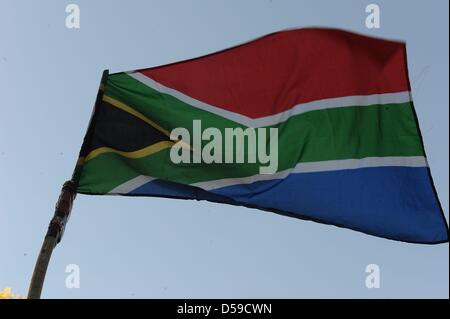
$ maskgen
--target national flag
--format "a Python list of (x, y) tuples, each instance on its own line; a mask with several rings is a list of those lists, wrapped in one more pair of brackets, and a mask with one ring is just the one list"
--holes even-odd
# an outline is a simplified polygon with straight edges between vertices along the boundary
[[(257, 208), (285, 215), (339, 226), (386, 238), (419, 243), (435, 243), (448, 241), (448, 228), (431, 177), (411, 96), (404, 43), (373, 38), (333, 29), (308, 28), (278, 32), (238, 46), (202, 57), (157, 67), (105, 75), (91, 122), (82, 147), (74, 176), (78, 193), (165, 197), (204, 200)], [(174, 163), (169, 156), (172, 146), (179, 142), (191, 153), (200, 152), (190, 140), (181, 142), (170, 136), (173, 129), (183, 127), (195, 135), (193, 122), (200, 120), (203, 128), (216, 128), (222, 133), (228, 128), (278, 128), (278, 164), (274, 174), (260, 174), (260, 163)]]

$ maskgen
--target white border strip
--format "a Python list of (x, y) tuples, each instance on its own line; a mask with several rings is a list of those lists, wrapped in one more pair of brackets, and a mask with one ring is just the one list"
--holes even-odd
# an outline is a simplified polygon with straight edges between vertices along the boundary
[(157, 179), (149, 176), (140, 175), (136, 177), (122, 184), (121, 184), (110, 191), (109, 190), (108, 194), (125, 194), (130, 192), (151, 181)]
[(165, 86), (157, 82), (141, 73), (137, 72), (133, 73), (128, 72), (127, 74), (131, 77), (140, 82), (153, 89), (162, 93), (168, 94), (174, 97), (183, 102), (195, 107), (215, 114), (228, 119), (245, 125), (244, 123), (250, 123), (253, 119), (243, 115), (225, 110), (226, 109), (219, 108), (200, 101), (176, 90)]
[(259, 181), (265, 181), (269, 180), (282, 179), (291, 174), (302, 173), (308, 173), (332, 171), (374, 167), (386, 167), (390, 166), (399, 167), (426, 167), (427, 163), (425, 157), (419, 156), (414, 156), (410, 157), (369, 157), (360, 159), (335, 160), (304, 163), (299, 163), (293, 168), (278, 172), (274, 174), (260, 175), (260, 174), (242, 178), (233, 178), (210, 181), (202, 182), (193, 184), (190, 186), (195, 186), (206, 190), (210, 190), (239, 184), (250, 184)]
[[(230, 178), (201, 182), (189, 185), (207, 190), (211, 190), (239, 184), (250, 184), (259, 181), (273, 180), (286, 178), (289, 174), (321, 172), (363, 168), (378, 167), (427, 167), (428, 165), (425, 157), (421, 156), (411, 156), (409, 157), (369, 157), (361, 159), (334, 160), (305, 163), (299, 163), (293, 168), (278, 172), (274, 174), (261, 175), (261, 174), (251, 176), (242, 178)], [(120, 185), (109, 192), (109, 194), (125, 194), (134, 190), (148, 182), (157, 179), (155, 178), (141, 175), (125, 183)]]
[(129, 76), (151, 88), (160, 92), (171, 95), (181, 101), (197, 108), (223, 117), (240, 124), (250, 127), (261, 127), (273, 125), (286, 121), (289, 117), (316, 110), (354, 106), (364, 106), (386, 104), (397, 104), (411, 102), (411, 92), (407, 91), (391, 93), (349, 96), (334, 98), (323, 99), (305, 103), (298, 104), (291, 109), (272, 115), (254, 119), (241, 114), (229, 111), (203, 102), (189, 96), (177, 90), (168, 87), (161, 84), (139, 72), (127, 72)]

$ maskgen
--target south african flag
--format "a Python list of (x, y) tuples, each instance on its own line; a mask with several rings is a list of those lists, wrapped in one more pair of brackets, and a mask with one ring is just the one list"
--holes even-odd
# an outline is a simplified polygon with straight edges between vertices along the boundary
[[(339, 30), (311, 28), (278, 32), (241, 45), (199, 58), (141, 70), (104, 75), (94, 111), (81, 151), (74, 177), (78, 193), (150, 196), (204, 200), (257, 208), (285, 215), (339, 226), (386, 238), (419, 243), (435, 243), (448, 241), (448, 228), (432, 182), (411, 97), (404, 43), (372, 38)], [(260, 162), (226, 162), (227, 150), (223, 145), (222, 160), (174, 163), (170, 155), (173, 146), (181, 142), (187, 151), (193, 154), (199, 151), (192, 141), (175, 137), (170, 133), (176, 128), (184, 128), (194, 137), (195, 121), (200, 121), (203, 128), (214, 128), (225, 136), (226, 128), (243, 129), (276, 128), (278, 133), (277, 164), (275, 171), (269, 174), (260, 173)], [(246, 146), (254, 142), (247, 135), (246, 144), (239, 150), (244, 159), (250, 158)], [(270, 136), (266, 135), (255, 149), (271, 144)], [(209, 140), (202, 140), (200, 147), (206, 146)]]

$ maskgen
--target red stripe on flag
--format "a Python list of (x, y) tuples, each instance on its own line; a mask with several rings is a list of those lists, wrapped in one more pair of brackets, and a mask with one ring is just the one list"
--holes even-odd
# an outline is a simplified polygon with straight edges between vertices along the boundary
[(405, 45), (402, 43), (373, 38), (338, 30), (326, 29), (299, 29), (275, 33), (251, 42), (207, 56), (149, 69), (139, 71), (166, 86), (177, 90), (200, 101), (254, 118), (271, 115), (287, 110), (298, 104), (321, 99), (357, 95), (377, 94), (408, 91), (409, 87), (406, 65)]

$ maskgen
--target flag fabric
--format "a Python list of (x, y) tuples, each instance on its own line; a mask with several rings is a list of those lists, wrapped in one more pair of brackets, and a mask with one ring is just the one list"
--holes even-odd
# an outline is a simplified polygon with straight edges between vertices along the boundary
[[(241, 45), (202, 57), (157, 67), (105, 75), (91, 122), (82, 147), (74, 176), (78, 193), (148, 196), (203, 200), (257, 208), (285, 215), (343, 227), (386, 238), (417, 243), (436, 243), (448, 241), (448, 228), (431, 177), (411, 96), (404, 43), (373, 38), (333, 29), (308, 28), (278, 32)], [(251, 162), (175, 163), (170, 156), (171, 148), (180, 141), (191, 154), (198, 151), (191, 140), (174, 139), (170, 132), (180, 126), (195, 136), (194, 121), (201, 121), (202, 128), (215, 128), (222, 133), (228, 128), (276, 128), (278, 133), (278, 160), (275, 173), (261, 174), (260, 164)], [(271, 142), (267, 135), (264, 143)]]

